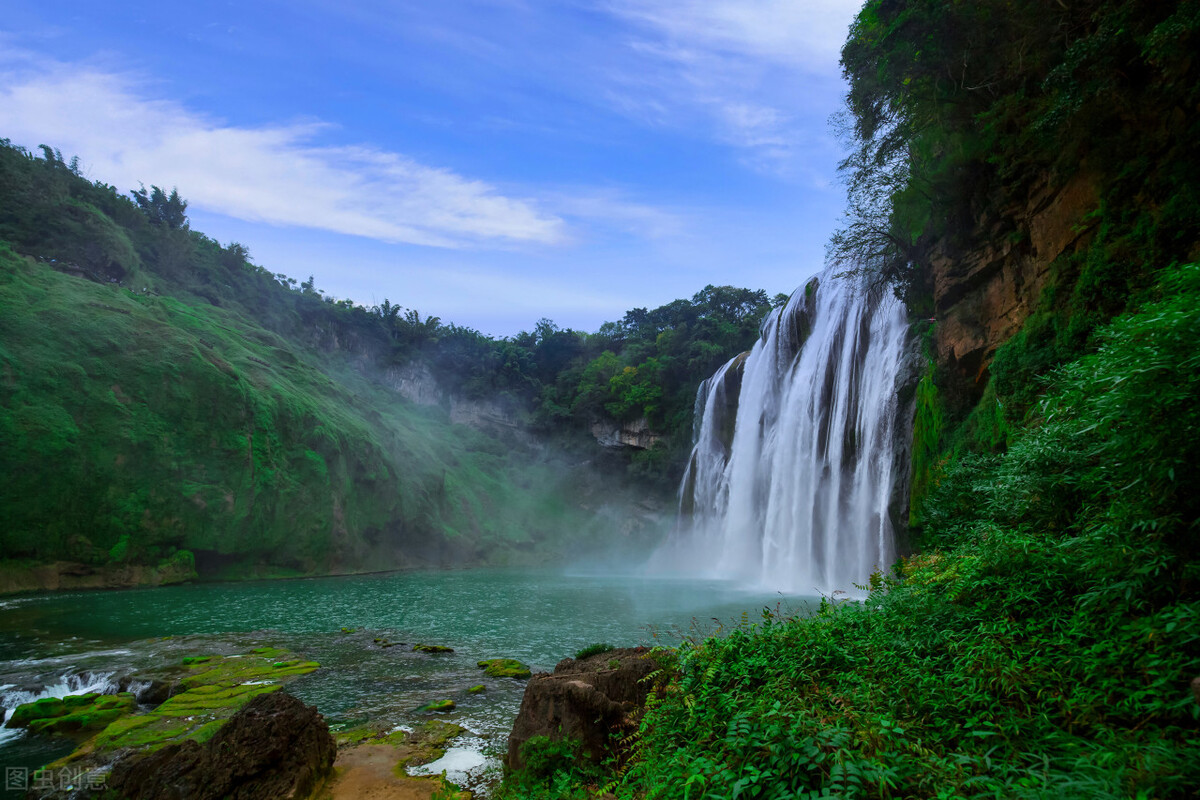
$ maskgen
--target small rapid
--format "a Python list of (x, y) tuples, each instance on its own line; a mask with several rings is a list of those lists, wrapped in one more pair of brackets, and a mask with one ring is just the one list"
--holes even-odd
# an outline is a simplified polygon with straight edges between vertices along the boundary
[[(0, 686), (0, 713), (3, 717), (0, 729), (0, 745), (23, 735), (24, 730), (6, 727), (12, 713), (18, 706), (46, 698), (61, 698), (71, 695), (95, 693), (102, 694), (114, 694), (121, 690), (114, 672), (84, 672), (77, 674), (62, 674), (57, 682), (38, 689), (27, 688), (23, 689), (10, 684)], [(140, 687), (128, 689), (136, 692)]]

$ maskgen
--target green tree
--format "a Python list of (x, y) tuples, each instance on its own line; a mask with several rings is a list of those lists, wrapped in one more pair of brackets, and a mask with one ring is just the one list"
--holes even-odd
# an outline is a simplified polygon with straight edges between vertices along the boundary
[(139, 189), (131, 191), (132, 197), (151, 223), (164, 226), (170, 229), (182, 229), (187, 227), (188, 221), (186, 215), (187, 202), (181, 198), (177, 190), (173, 188), (168, 196), (158, 185), (152, 185), (149, 193), (142, 184)]

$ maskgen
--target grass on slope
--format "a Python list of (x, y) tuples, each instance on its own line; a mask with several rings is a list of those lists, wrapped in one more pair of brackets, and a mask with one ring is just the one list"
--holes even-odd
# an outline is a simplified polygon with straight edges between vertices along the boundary
[(200, 566), (231, 573), (380, 568), (463, 559), (503, 559), (505, 551), (586, 527), (581, 511), (564, 503), (564, 472), (551, 462), (448, 420), (442, 410), (412, 406), (346, 367), (336, 373), (316, 356), (227, 309), (143, 294), (58, 273), (0, 244), (0, 478), (0, 551), (7, 558), (68, 558), (90, 563), (156, 563), (183, 548), (195, 552)]

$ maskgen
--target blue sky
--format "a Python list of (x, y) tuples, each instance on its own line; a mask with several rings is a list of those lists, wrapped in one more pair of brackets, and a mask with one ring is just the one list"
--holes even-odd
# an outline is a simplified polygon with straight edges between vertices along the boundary
[(547, 316), (563, 326), (591, 330), (635, 307), (660, 305), (713, 283), (789, 292), (818, 270), (844, 204), (835, 169), (842, 151), (827, 120), (843, 103), (838, 53), (859, 0), (410, 0), (250, 2), (7, 2), (0, 23), (0, 136), (30, 148), (45, 142), (80, 158), (86, 175), (121, 187), (176, 186), (188, 202), (192, 226), (221, 241), (248, 245), (254, 262), (301, 279), (311, 274), (324, 292), (371, 306), (384, 299), (495, 335), (510, 335)]

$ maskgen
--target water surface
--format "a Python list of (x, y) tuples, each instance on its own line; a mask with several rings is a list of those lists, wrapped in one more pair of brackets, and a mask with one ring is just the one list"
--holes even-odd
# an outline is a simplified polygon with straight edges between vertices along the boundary
[[(618, 646), (677, 644), (682, 638), (761, 618), (762, 607), (803, 614), (813, 599), (747, 592), (727, 582), (523, 569), (489, 569), (181, 586), (110, 592), (83, 592), (21, 597), (0, 601), (0, 703), (7, 709), (36, 696), (71, 691), (73, 686), (111, 686), (136, 671), (175, 663), (186, 654), (242, 652), (260, 644), (278, 644), (322, 663), (322, 669), (291, 684), (288, 690), (319, 709), (333, 726), (370, 721), (409, 727), (426, 718), (415, 710), (433, 700), (454, 699), (459, 708), (442, 718), (461, 724), (478, 736), (472, 741), (494, 767), (519, 705), (525, 682), (508, 679), (486, 679), (475, 663), (485, 658), (512, 657), (545, 671), (586, 645), (602, 641)], [(5, 730), (0, 731), (0, 766), (37, 763), (62, 755), (63, 744)], [(428, 655), (411, 652), (416, 642), (453, 646), (454, 654)], [(482, 683), (488, 687), (481, 695), (466, 694), (466, 688)], [(382, 649), (374, 639), (406, 643)]]

